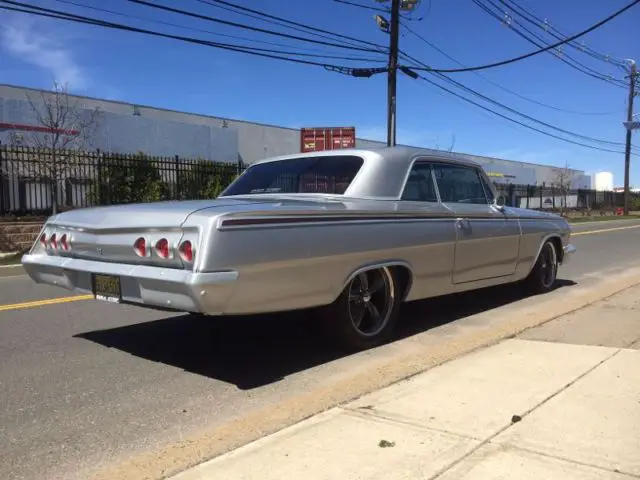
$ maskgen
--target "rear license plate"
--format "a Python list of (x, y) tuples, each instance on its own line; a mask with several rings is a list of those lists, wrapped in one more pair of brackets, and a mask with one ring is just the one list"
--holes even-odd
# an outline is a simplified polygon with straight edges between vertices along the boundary
[(119, 303), (121, 300), (121, 292), (120, 277), (115, 276), (96, 274), (93, 276), (94, 294), (96, 299), (115, 303)]

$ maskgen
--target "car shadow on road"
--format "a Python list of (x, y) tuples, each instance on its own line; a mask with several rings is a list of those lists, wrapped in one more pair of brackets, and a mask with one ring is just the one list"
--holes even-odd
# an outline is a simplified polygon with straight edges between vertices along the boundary
[[(243, 390), (256, 388), (279, 381), (289, 375), (324, 364), (348, 355), (330, 342), (322, 328), (320, 319), (306, 311), (279, 314), (235, 317), (206, 317), (185, 314), (163, 319), (105, 330), (86, 332), (75, 336), (149, 360), (179, 368), (189, 372), (232, 384)], [(527, 297), (519, 288), (501, 286), (411, 303), (404, 306), (396, 332), (396, 340), (417, 334), (468, 316), (509, 304)], [(576, 284), (567, 280), (559, 280), (558, 289)]]

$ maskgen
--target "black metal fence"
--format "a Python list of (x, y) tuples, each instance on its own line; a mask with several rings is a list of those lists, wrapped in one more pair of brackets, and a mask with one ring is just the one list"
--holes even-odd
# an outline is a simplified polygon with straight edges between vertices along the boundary
[(215, 198), (243, 169), (240, 165), (197, 159), (186, 159), (178, 157), (154, 157), (141, 154), (122, 154), (42, 149), (27, 147), (0, 145), (0, 215), (49, 215), (55, 203), (57, 211), (103, 205), (170, 200)]
[[(42, 149), (18, 146), (0, 145), (0, 216), (50, 215), (55, 204), (58, 211), (92, 206), (170, 200), (215, 198), (244, 169), (239, 165), (196, 159), (186, 159), (178, 157), (153, 157), (142, 154), (121, 154)], [(569, 190), (559, 188), (495, 183), (499, 193), (505, 196), (509, 206), (564, 212), (591, 210), (598, 213), (607, 213), (623, 206), (623, 194), (611, 191)], [(632, 195), (632, 208), (640, 210), (640, 196)]]
[[(608, 213), (624, 206), (624, 192), (604, 191), (599, 191), (588, 189), (571, 189), (548, 186), (539, 186), (508, 184), (495, 184), (500, 195), (505, 195), (507, 205), (516, 207), (559, 212), (586, 211), (590, 210), (595, 212)], [(640, 197), (636, 194), (632, 194), (632, 208), (640, 210)]]

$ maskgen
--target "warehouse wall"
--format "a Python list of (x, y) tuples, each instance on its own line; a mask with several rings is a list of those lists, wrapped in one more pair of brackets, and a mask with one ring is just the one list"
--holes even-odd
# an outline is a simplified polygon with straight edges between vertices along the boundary
[[(76, 97), (78, 107), (90, 109), (99, 108), (107, 121), (96, 142), (104, 149), (121, 149), (125, 151), (141, 150), (158, 155), (200, 156), (222, 161), (242, 160), (246, 165), (266, 157), (295, 153), (300, 151), (300, 130), (294, 129), (148, 107), (84, 97)], [(550, 184), (557, 181), (557, 171), (553, 167), (465, 154), (457, 154), (480, 163), (496, 182), (535, 185)], [(40, 91), (5, 85), (0, 85), (0, 123), (3, 117), (12, 118), (27, 114), (30, 108), (26, 100), (26, 93), (37, 98)], [(572, 188), (591, 188), (592, 179), (582, 171), (572, 170)], [(384, 142), (357, 139), (356, 146), (361, 148), (384, 147)], [(0, 142), (4, 133), (0, 132)]]
[[(239, 159), (239, 148), (238, 131), (214, 125), (197, 124), (186, 122), (181, 118), (167, 118), (138, 115), (134, 115), (131, 106), (127, 115), (123, 113), (127, 110), (118, 105), (114, 109), (110, 102), (91, 102), (80, 100), (77, 104), (80, 111), (86, 116), (91, 115), (91, 110), (100, 107), (96, 123), (97, 128), (87, 148), (120, 153), (135, 153), (139, 151), (156, 156), (178, 156), (188, 158), (204, 158), (222, 162), (236, 163)], [(0, 88), (0, 123), (36, 126), (40, 126), (34, 111), (23, 93), (8, 98)], [(44, 134), (0, 128), (0, 142), (7, 143), (14, 139), (16, 134), (21, 136), (24, 144), (32, 144), (33, 137)], [(40, 97), (36, 94), (31, 96), (35, 104)]]

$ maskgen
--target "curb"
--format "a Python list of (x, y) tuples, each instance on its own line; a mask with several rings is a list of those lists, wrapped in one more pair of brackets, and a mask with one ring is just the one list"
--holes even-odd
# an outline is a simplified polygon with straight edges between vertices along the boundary
[[(119, 465), (95, 472), (89, 477), (93, 480), (105, 480), (115, 478), (122, 480), (147, 479), (166, 479), (204, 462), (298, 423), (332, 408), (421, 373), (451, 360), (496, 343), (591, 305), (640, 284), (640, 268), (601, 282), (594, 286), (545, 299), (541, 297), (528, 297), (532, 300), (516, 311), (486, 311), (455, 322), (455, 328), (468, 327), (472, 332), (450, 340), (443, 336), (434, 342), (428, 331), (380, 348), (378, 361), (366, 361), (360, 370), (328, 386), (321, 387), (256, 411), (218, 427), (189, 436), (182, 440), (139, 455)], [(478, 319), (486, 319), (487, 325), (482, 324)]]

